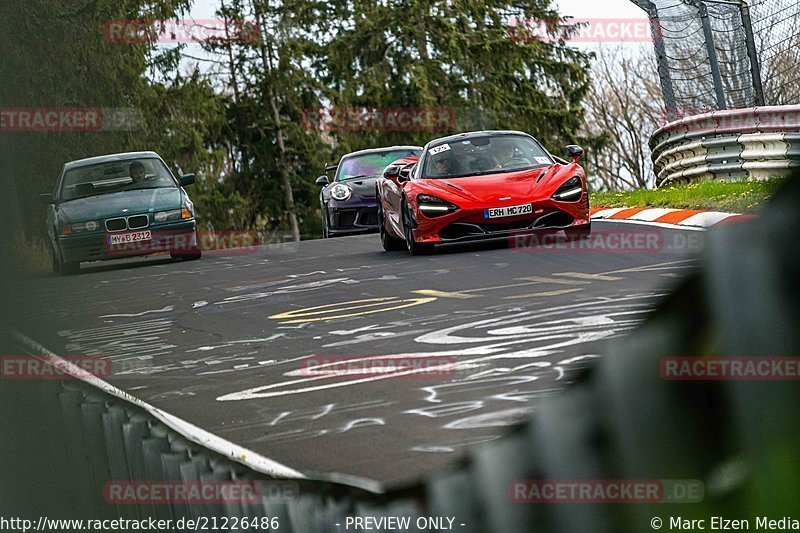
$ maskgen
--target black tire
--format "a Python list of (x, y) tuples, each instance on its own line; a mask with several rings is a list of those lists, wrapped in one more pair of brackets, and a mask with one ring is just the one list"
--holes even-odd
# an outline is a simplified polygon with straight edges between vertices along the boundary
[(322, 225), (322, 238), (327, 239), (331, 238), (328, 226), (328, 214), (327, 209), (324, 205), (321, 205)]
[(57, 252), (54, 246), (51, 244), (50, 248), (51, 254), (51, 264), (52, 272), (56, 274), (60, 274), (60, 263)]
[(64, 262), (57, 244), (52, 252), (53, 266), (53, 271), (62, 275), (74, 275), (80, 273), (80, 262), (72, 261), (68, 262)]
[(170, 253), (171, 258), (178, 260), (187, 261), (200, 259), (202, 256), (202, 250), (197, 250), (196, 252), (180, 254)]
[(413, 256), (424, 255), (429, 253), (433, 250), (433, 246), (429, 244), (418, 243), (414, 240), (409, 209), (404, 200), (402, 205), (403, 221), (403, 225), (405, 237), (405, 242), (408, 253)]
[(589, 238), (591, 235), (591, 224), (586, 225), (574, 228), (568, 228), (564, 230), (566, 237), (571, 240), (580, 240)]
[(401, 239), (393, 236), (388, 233), (385, 226), (385, 214), (383, 210), (380, 198), (378, 196), (378, 223), (381, 242), (384, 250), (388, 252), (399, 251), (406, 249), (405, 242)]
[(200, 240), (196, 233), (195, 235), (195, 247), (189, 248), (188, 252), (182, 253), (177, 253), (170, 251), (170, 258), (185, 261), (194, 260), (198, 259), (202, 257), (202, 251), (197, 244)]

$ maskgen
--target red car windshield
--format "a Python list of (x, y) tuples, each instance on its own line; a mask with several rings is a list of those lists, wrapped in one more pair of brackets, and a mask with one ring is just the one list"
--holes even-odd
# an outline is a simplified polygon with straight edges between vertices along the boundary
[(407, 149), (400, 150), (391, 150), (383, 152), (374, 152), (347, 158), (342, 161), (337, 172), (336, 181), (343, 181), (359, 178), (379, 176), (386, 166), (399, 159), (420, 155), (421, 150)]
[(474, 137), (461, 141), (437, 144), (429, 148), (423, 174), (425, 178), (441, 179), (482, 175), (529, 169), (553, 164), (553, 160), (541, 146), (532, 138), (520, 135), (495, 135), (493, 136)]

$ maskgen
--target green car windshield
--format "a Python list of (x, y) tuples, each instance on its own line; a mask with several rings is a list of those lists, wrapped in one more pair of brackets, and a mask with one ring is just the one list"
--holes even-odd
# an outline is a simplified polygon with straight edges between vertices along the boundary
[(115, 192), (142, 189), (165, 188), (176, 188), (177, 184), (169, 171), (160, 159), (154, 158), (143, 158), (119, 161), (111, 161), (97, 164), (78, 167), (69, 170), (65, 173), (60, 192), (61, 201), (66, 201)]
[(391, 150), (383, 152), (374, 152), (347, 158), (342, 161), (337, 172), (336, 181), (346, 181), (352, 179), (377, 176), (383, 171), (386, 166), (399, 159), (420, 155), (421, 151), (412, 149), (402, 149), (400, 150)]

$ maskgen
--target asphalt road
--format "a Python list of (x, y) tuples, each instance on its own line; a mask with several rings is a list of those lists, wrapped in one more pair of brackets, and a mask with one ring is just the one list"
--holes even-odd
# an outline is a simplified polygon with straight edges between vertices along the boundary
[[(153, 405), (235, 443), (311, 476), (339, 474), (391, 486), (413, 480), (451, 463), (472, 447), (498, 437), (543, 397), (562, 388), (573, 370), (599, 356), (603, 342), (634, 327), (694, 264), (690, 251), (701, 245), (702, 232), (609, 222), (594, 222), (596, 245), (584, 250), (539, 247), (474, 246), (421, 257), (383, 252), (375, 235), (267, 246), (243, 253), (207, 254), (200, 261), (174, 262), (160, 256), (84, 265), (81, 275), (68, 277), (39, 276), (19, 287), (32, 311), (20, 310), (23, 332), (57, 354), (103, 356), (114, 361), (108, 382)], [(374, 357), (394, 354), (423, 356), (426, 361), (446, 361), (445, 370), (435, 374), (401, 372), (321, 377), (307, 373), (308, 357)], [(611, 234), (657, 236), (657, 240), (623, 251), (608, 251), (615, 241)]]

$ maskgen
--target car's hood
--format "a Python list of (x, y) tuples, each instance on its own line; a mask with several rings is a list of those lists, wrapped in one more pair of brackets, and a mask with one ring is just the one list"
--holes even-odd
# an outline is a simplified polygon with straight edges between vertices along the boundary
[(369, 178), (362, 178), (354, 180), (348, 180), (340, 183), (345, 184), (350, 187), (357, 196), (368, 198), (375, 198), (375, 187), (376, 177), (371, 177)]
[(59, 206), (64, 216), (71, 222), (79, 222), (89, 220), (98, 220), (123, 215), (129, 215), (181, 208), (181, 191), (177, 188), (158, 188), (123, 191), (77, 199), (62, 203)]
[(549, 180), (544, 179), (537, 183), (538, 178), (553, 167), (545, 167), (534, 169), (507, 173), (446, 179), (426, 179), (420, 181), (434, 194), (440, 191), (445, 199), (449, 197), (462, 198), (475, 202), (491, 204), (501, 201), (528, 200), (543, 191), (545, 183)]

